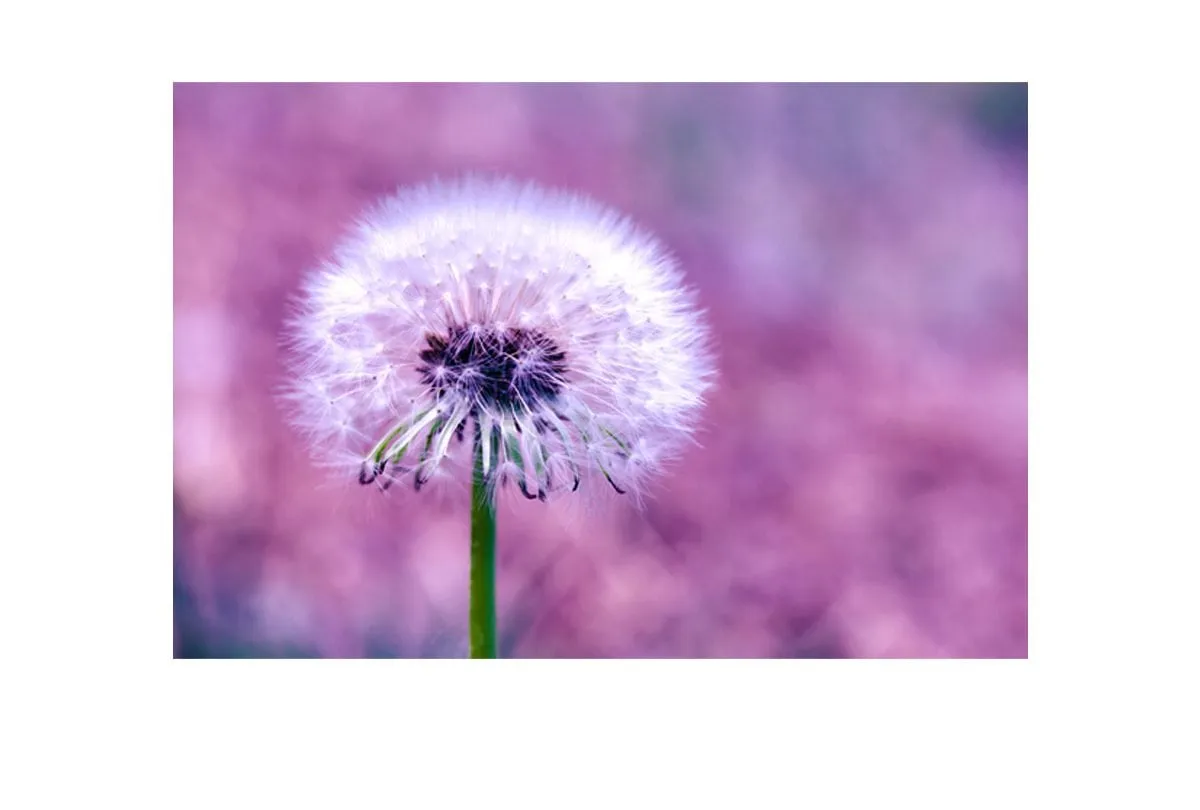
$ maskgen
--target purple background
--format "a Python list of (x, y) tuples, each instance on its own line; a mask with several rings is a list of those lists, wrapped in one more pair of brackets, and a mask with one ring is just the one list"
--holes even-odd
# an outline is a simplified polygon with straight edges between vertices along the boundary
[(1027, 250), (1026, 95), (1024, 86), (728, 86), (176, 85), (174, 122), (175, 656), (460, 656), (466, 654), (467, 516), (430, 497), (330, 481), (280, 414), (273, 395), (281, 382), (280, 328), (302, 274), (324, 257), (361, 209), (398, 186), (471, 170), (498, 172), (578, 190), (622, 210), (659, 235), (680, 260), (714, 327), (720, 376), (696, 447), (657, 481), (642, 513), (614, 497), (598, 508), (506, 498), (500, 505), (499, 574), (502, 655), (518, 657), (656, 656), (661, 657), (1024, 657), (1027, 653)]

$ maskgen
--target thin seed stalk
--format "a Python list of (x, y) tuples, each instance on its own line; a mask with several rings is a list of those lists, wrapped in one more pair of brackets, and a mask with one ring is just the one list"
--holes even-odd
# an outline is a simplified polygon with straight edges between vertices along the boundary
[(474, 465), (471, 506), (470, 585), (470, 658), (497, 658), (497, 631), (495, 589), (496, 563), (496, 522), (495, 505), (489, 496), (483, 461), (483, 442), (478, 422), (476, 422), (474, 437)]

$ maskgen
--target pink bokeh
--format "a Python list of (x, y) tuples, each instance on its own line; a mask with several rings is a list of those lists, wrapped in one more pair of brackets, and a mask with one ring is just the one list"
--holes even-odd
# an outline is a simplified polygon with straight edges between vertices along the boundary
[(500, 173), (580, 191), (623, 210), (657, 234), (677, 254), (713, 325), (720, 373), (696, 447), (658, 481), (641, 511), (614, 495), (598, 503), (549, 505), (508, 498), (500, 504), (499, 577), (502, 653), (513, 657), (1022, 657), (1027, 654), (1026, 181), (1024, 142), (998, 115), (1024, 88), (993, 86), (733, 86), (177, 85), (175, 92), (175, 655), (180, 656), (457, 656), (466, 654), (467, 516), (426, 495), (329, 480), (283, 417), (275, 399), (282, 373), (281, 326), (303, 273), (322, 260), (360, 211), (398, 186), (473, 170)]

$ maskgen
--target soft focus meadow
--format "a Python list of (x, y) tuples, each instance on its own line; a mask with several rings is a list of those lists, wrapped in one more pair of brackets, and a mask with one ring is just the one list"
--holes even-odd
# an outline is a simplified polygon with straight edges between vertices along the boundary
[(176, 85), (174, 108), (174, 650), (176, 657), (453, 657), (467, 654), (468, 515), (422, 493), (335, 480), (316, 465), (278, 406), (284, 359), (279, 336), (303, 274), (322, 261), (364, 208), (401, 186), (476, 170), (583, 192), (626, 213), (659, 236), (679, 260), (713, 327), (719, 374), (694, 447), (653, 484), (642, 510), (615, 495), (591, 504), (530, 502), (510, 492), (499, 507), (499, 614), (503, 657), (1024, 657), (1027, 653), (1027, 228), (1025, 85), (471, 85)]

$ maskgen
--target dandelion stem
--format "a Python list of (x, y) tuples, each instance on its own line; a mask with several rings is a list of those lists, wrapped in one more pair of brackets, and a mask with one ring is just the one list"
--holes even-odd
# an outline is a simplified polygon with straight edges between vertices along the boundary
[(474, 442), (474, 464), (471, 509), (470, 616), (470, 658), (497, 658), (495, 588), (496, 546), (496, 520), (495, 507), (488, 491), (487, 482), (483, 467), (483, 442), (480, 426), (476, 420)]

